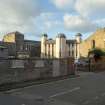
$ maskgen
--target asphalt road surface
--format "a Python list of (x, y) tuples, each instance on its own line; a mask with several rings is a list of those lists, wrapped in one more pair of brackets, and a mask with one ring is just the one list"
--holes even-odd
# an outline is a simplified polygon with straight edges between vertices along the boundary
[(103, 73), (80, 73), (80, 77), (72, 78), (70, 78), (63, 80), (56, 81), (48, 83), (37, 85), (32, 86), (20, 89), (14, 90), (9, 91), (4, 93), (1, 93), (0, 98), (0, 105), (105, 105), (105, 72), (101, 72)]

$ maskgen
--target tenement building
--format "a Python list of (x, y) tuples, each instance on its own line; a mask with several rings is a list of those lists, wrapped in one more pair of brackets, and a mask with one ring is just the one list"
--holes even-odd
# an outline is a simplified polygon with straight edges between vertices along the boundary
[(80, 57), (80, 47), (79, 49), (81, 41), (81, 36), (83, 36), (79, 33), (77, 34), (75, 39), (71, 39), (71, 40), (66, 39), (66, 36), (62, 33), (61, 33), (57, 35), (55, 40), (51, 39), (48, 39), (48, 38), (47, 34), (43, 34), (42, 36), (41, 43), (41, 58), (65, 58), (69, 57), (78, 58)]
[(95, 32), (85, 40), (82, 41), (80, 45), (80, 56), (83, 57), (88, 57), (88, 52), (92, 49), (96, 48), (100, 49), (105, 50), (105, 28), (100, 28), (102, 29), (97, 29), (96, 32)]
[(29, 57), (40, 57), (40, 52), (41, 48), (40, 41), (26, 40), (25, 41), (24, 36), (22, 33), (15, 31), (17, 32), (12, 32), (5, 35), (4, 34), (3, 41), (0, 42), (0, 46), (1, 45), (7, 48), (8, 48), (8, 52), (9, 56), (11, 56), (15, 57), (15, 58), (24, 56)]

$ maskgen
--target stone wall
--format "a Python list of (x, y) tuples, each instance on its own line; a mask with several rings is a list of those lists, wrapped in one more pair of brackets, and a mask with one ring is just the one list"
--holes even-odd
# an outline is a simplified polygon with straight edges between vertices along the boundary
[(81, 43), (80, 46), (80, 55), (84, 57), (87, 57), (88, 55), (89, 50), (93, 48), (92, 45), (92, 43), (93, 39), (95, 42), (95, 46), (96, 48), (105, 49), (105, 29), (100, 29), (98, 30), (94, 33), (88, 38)]
[(91, 59), (91, 71), (99, 71), (97, 72), (101, 71), (105, 71), (105, 57), (103, 55), (99, 60), (95, 61), (93, 57), (93, 59)]
[(87, 71), (96, 72), (105, 71), (105, 57), (100, 57), (102, 58), (97, 61), (96, 62), (94, 58), (92, 58), (90, 59), (90, 63), (85, 65), (76, 65), (75, 68), (76, 70), (81, 71)]
[(6, 83), (17, 82), (30, 80), (50, 78), (58, 77), (62, 76), (66, 76), (71, 74), (75, 74), (75, 72), (73, 66), (73, 59), (71, 58), (67, 58), (69, 59), (38, 59), (30, 60), (32, 59), (22, 60), (17, 59), (13, 60), (5, 60), (0, 62), (1, 63), (0, 66), (0, 84)]

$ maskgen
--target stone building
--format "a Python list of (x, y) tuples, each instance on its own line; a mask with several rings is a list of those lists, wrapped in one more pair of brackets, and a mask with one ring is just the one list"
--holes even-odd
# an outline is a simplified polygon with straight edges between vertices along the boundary
[(85, 40), (82, 41), (80, 45), (80, 56), (83, 57), (87, 57), (88, 56), (88, 52), (92, 49), (94, 48), (105, 49), (105, 28), (101, 28), (103, 29), (99, 29), (89, 37)]
[(17, 32), (12, 32), (5, 35), (4, 34), (3, 41), (4, 43), (8, 43), (10, 51), (11, 49), (12, 51), (12, 49), (9, 44), (10, 43), (14, 44), (15, 47), (13, 48), (15, 51), (15, 55), (14, 53), (15, 57), (17, 53), (18, 52), (23, 50), (24, 40), (24, 35), (22, 33), (15, 31)]
[(80, 56), (79, 49), (81, 41), (81, 35), (79, 32), (76, 36), (76, 39), (69, 40), (65, 38), (67, 37), (62, 33), (61, 33), (57, 35), (55, 40), (51, 39), (48, 39), (48, 38), (47, 34), (43, 34), (42, 36), (41, 43), (41, 58), (65, 58), (70, 57), (79, 58)]
[(8, 49), (6, 47), (2, 46), (0, 46), (0, 59), (8, 59)]
[(11, 43), (0, 41), (0, 46), (3, 46), (7, 48), (8, 50), (8, 56), (16, 56), (16, 47), (15, 43)]
[(24, 51), (26, 51), (30, 53), (30, 57), (40, 57), (41, 48), (40, 41), (26, 40), (24, 40), (24, 48), (23, 46)]
[(40, 45), (40, 41), (26, 40), (24, 39), (24, 35), (21, 33), (16, 31), (16, 32), (9, 33), (5, 35), (4, 34), (3, 41), (0, 42), (0, 45), (2, 45), (8, 48), (9, 57), (10, 56), (18, 57), (20, 53), (22, 57), (22, 55), (27, 55), (29, 57), (40, 57), (40, 50), (41, 46)]

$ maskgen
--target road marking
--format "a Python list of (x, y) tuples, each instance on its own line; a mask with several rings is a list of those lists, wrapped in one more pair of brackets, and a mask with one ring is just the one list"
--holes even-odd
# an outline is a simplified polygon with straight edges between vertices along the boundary
[(50, 98), (54, 98), (54, 97), (62, 95), (76, 91), (80, 89), (80, 87), (75, 87), (77, 88), (74, 88), (70, 90), (58, 93), (51, 96), (50, 97)]
[[(66, 78), (68, 79), (59, 80), (50, 82), (38, 84), (33, 85), (21, 88), (15, 89), (10, 90), (5, 92), (6, 93), (11, 93), (15, 92), (20, 91), (23, 89), (27, 89), (31, 88), (35, 86), (35, 87), (42, 86), (50, 85), (50, 84), (63, 82), (66, 80), (70, 80), (72, 78)], [(75, 79), (76, 79), (76, 78), (75, 77)]]

